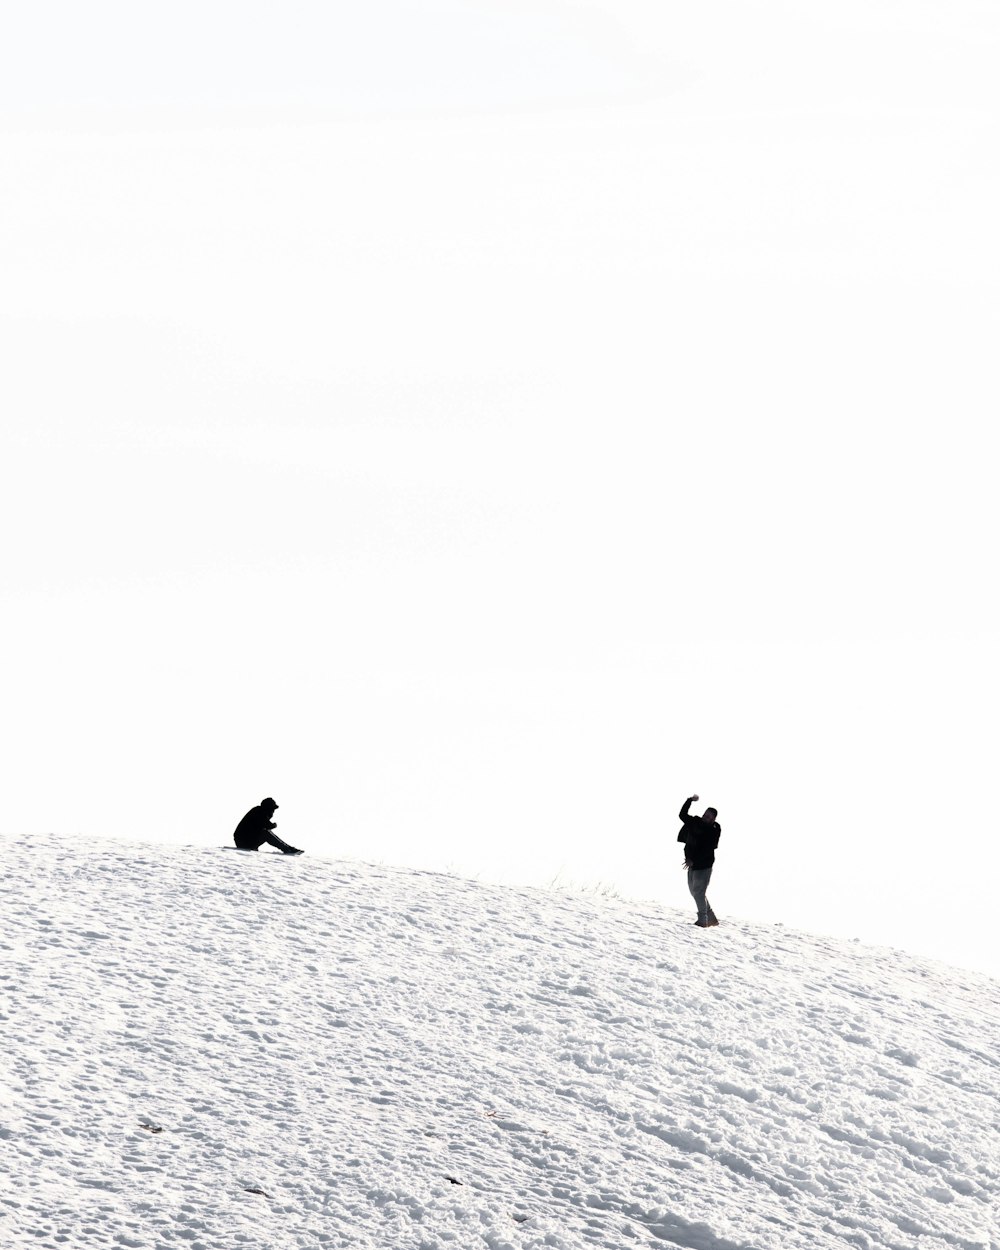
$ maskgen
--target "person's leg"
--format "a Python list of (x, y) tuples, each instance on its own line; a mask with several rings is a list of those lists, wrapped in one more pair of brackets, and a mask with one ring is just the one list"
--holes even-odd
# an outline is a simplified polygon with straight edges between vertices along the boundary
[(703, 887), (705, 895), (705, 900), (706, 922), (707, 926), (715, 926), (719, 923), (711, 906), (707, 898), (707, 890), (713, 871), (713, 867), (708, 867)]
[(698, 868), (688, 868), (687, 873), (687, 887), (691, 892), (691, 898), (695, 900), (695, 907), (697, 911), (697, 924), (704, 925), (709, 918), (705, 901), (705, 870)]
[(300, 850), (286, 843), (274, 833), (269, 831), (263, 837), (263, 841), (268, 844), (273, 846), (286, 854), (302, 854)]
[(707, 888), (712, 874), (712, 868), (702, 869), (688, 868), (688, 882), (689, 890), (696, 904), (697, 912), (697, 923), (703, 927), (708, 927), (711, 922), (712, 913), (706, 897)]

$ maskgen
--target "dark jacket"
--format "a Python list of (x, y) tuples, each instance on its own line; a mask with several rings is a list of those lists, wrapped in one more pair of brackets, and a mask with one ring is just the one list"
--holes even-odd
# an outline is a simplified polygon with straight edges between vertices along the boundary
[(721, 828), (717, 821), (709, 822), (702, 817), (689, 815), (689, 808), (692, 801), (689, 797), (680, 810), (679, 816), (683, 824), (676, 840), (685, 844), (685, 865), (695, 869), (706, 869), (713, 866), (715, 859), (715, 850), (718, 845), (721, 834)]
[(275, 827), (275, 823), (270, 819), (270, 815), (263, 807), (258, 805), (246, 813), (237, 826), (233, 835), (236, 846), (245, 849), (255, 849), (268, 840), (268, 836)]

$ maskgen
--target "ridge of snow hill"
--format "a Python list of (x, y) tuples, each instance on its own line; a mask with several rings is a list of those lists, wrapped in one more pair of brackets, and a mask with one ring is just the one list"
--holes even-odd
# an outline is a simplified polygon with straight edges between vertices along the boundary
[(701, 932), (687, 910), (549, 891), (491, 886), (446, 875), (345, 862), (52, 836), (3, 838), (0, 1007), (6, 1060), (0, 1094), (0, 1244), (20, 1250), (131, 1247), (200, 1250), (570, 1250), (676, 1246), (699, 1250), (999, 1250), (998, 982), (895, 952), (737, 921)]

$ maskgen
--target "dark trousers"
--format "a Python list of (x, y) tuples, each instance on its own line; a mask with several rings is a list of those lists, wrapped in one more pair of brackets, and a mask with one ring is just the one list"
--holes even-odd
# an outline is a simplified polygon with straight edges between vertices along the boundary
[(261, 845), (268, 844), (286, 853), (293, 849), (273, 832), (265, 832), (251, 835), (243, 834), (238, 837), (234, 834), (234, 840), (238, 849), (257, 851)]

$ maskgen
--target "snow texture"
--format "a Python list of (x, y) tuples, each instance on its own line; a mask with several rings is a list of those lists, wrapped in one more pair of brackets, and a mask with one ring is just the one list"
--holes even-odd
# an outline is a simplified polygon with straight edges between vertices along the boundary
[(317, 859), (45, 836), (3, 838), (1, 1014), (5, 1073), (0, 1092), (0, 1242), (4, 1247), (304, 1250), (521, 1250), (682, 1246), (694, 1250), (996, 1250), (1000, 1243), (998, 984), (991, 979), (889, 951), (733, 921), (703, 932), (685, 911), (586, 895), (494, 887), (445, 875)]

